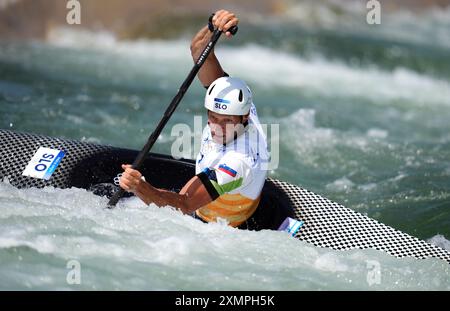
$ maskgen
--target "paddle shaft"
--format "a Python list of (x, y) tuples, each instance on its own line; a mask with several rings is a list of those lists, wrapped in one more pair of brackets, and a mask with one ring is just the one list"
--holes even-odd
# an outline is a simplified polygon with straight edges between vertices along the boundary
[[(166, 110), (163, 117), (154, 131), (149, 138), (147, 142), (134, 161), (132, 165), (132, 168), (139, 170), (144, 162), (145, 158), (151, 149), (175, 110), (182, 99), (203, 64), (220, 37), (222, 33), (219, 29), (215, 29), (209, 42), (206, 46), (194, 65), (189, 74), (179, 89), (177, 93)], [(113, 208), (124, 194), (126, 190), (119, 188), (110, 199), (108, 203), (108, 208)], [(236, 27), (233, 32), (237, 31), (237, 27)]]

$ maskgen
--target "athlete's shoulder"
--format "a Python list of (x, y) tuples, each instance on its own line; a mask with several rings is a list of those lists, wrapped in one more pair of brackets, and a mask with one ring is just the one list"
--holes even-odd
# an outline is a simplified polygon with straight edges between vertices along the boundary
[(229, 151), (219, 160), (215, 168), (215, 169), (219, 178), (219, 175), (221, 180), (224, 183), (242, 178), (245, 180), (249, 178), (251, 171), (249, 164), (248, 157), (241, 153), (234, 151)]
[(245, 148), (238, 148), (234, 149), (231, 149), (226, 152), (222, 157), (220, 161), (221, 162), (226, 162), (237, 166), (246, 165), (251, 165), (251, 159), (250, 155), (246, 152)]

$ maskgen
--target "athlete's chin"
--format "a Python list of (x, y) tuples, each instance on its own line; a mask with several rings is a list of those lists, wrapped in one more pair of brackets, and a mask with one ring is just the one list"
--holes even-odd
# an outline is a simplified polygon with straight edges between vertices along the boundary
[(213, 137), (213, 141), (216, 143), (220, 144), (224, 144), (226, 141), (225, 139), (217, 137)]
[(226, 144), (227, 140), (226, 136), (220, 135), (218, 135), (214, 133), (212, 133), (212, 137), (215, 142), (221, 144)]

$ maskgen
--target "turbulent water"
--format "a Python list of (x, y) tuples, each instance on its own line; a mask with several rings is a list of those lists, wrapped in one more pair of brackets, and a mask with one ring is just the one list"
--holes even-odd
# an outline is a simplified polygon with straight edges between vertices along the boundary
[[(247, 81), (252, 87), (261, 122), (280, 124), (280, 137), (271, 141), (280, 145), (280, 165), (269, 175), (304, 187), (407, 233), (450, 250), (450, 10), (430, 9), (421, 13), (395, 13), (384, 16), (381, 26), (367, 26), (359, 8), (337, 8), (294, 5), (287, 15), (262, 21), (258, 16), (243, 22), (237, 38), (222, 41), (216, 51), (226, 71)], [(106, 200), (79, 189), (15, 189), (6, 182), (0, 183), (0, 289), (357, 289), (450, 289), (450, 265), (437, 259), (422, 260), (400, 259), (372, 250), (337, 251), (318, 248), (291, 238), (280, 232), (254, 232), (240, 231), (221, 224), (204, 224), (172, 210), (146, 206), (134, 199), (123, 200), (114, 211), (104, 209)], [(46, 42), (0, 42), (0, 128), (17, 130), (136, 149), (141, 147), (190, 69), (189, 39), (163, 40), (117, 41), (112, 34), (54, 29)], [(169, 154), (175, 137), (171, 135), (171, 127), (179, 122), (194, 125), (194, 115), (205, 116), (202, 104), (204, 89), (195, 81), (152, 151)], [(68, 285), (66, 278), (70, 270), (66, 265), (72, 258), (81, 264), (81, 285)], [(380, 282), (371, 283), (374, 261), (380, 266)]]

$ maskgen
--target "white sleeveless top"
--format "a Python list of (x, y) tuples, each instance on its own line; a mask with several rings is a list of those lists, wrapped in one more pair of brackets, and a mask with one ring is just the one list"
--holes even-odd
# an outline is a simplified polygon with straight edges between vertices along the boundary
[(225, 145), (217, 143), (212, 139), (211, 131), (209, 125), (204, 128), (202, 136), (202, 145), (196, 161), (196, 175), (202, 174), (202, 183), (207, 179), (210, 183), (209, 187), (218, 194), (213, 197), (214, 201), (196, 211), (197, 215), (207, 222), (214, 221), (219, 217), (228, 220), (230, 225), (237, 226), (249, 218), (257, 208), (259, 202), (261, 191), (267, 175), (266, 165), (269, 161), (266, 138), (258, 118), (255, 106), (252, 104), (250, 111), (249, 120), (244, 132), (234, 140)]

